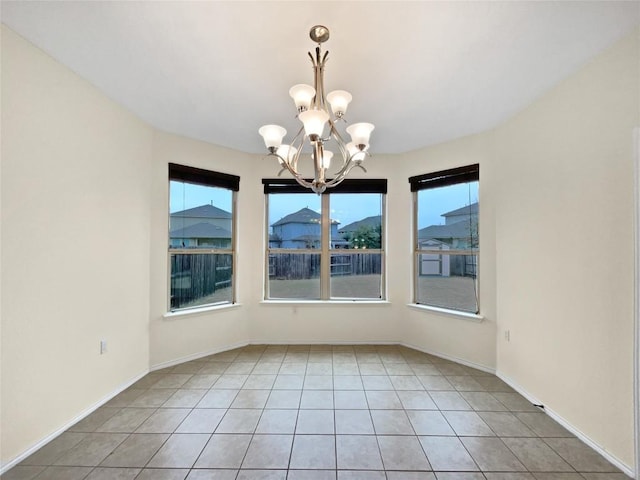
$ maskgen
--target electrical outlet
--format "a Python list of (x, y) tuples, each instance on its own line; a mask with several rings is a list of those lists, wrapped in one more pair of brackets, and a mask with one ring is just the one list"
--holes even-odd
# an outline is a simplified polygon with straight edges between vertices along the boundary
[(106, 354), (107, 352), (107, 341), (105, 340), (101, 340), (100, 343), (100, 354)]
[(510, 340), (510, 330), (505, 330), (504, 334), (505, 340), (509, 342)]

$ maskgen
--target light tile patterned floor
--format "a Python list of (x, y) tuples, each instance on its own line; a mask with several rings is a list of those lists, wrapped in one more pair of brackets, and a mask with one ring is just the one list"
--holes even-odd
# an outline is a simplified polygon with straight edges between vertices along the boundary
[(626, 476), (493, 375), (403, 347), (393, 346), (248, 346), (151, 373), (5, 474), (1, 479), (76, 480), (152, 480), (421, 480), (624, 480)]

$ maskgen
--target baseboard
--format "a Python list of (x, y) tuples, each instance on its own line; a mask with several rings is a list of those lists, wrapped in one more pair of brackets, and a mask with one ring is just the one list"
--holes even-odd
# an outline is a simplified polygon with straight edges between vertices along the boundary
[(480, 364), (464, 359), (429, 349), (426, 349), (422, 347), (405, 342), (401, 342), (398, 344), (431, 355), (436, 356), (443, 359), (451, 361), (476, 369), (492, 374), (496, 374), (495, 368)]
[(151, 372), (171, 367), (190, 361), (195, 360), (215, 354), (224, 352), (249, 345), (252, 342), (245, 342), (247, 341), (234, 344), (203, 351), (176, 359), (167, 361), (150, 366), (150, 372)]
[[(550, 416), (555, 421), (590, 447), (619, 469), (625, 474), (631, 478), (635, 478), (635, 474), (634, 469), (613, 455), (573, 425), (548, 406), (544, 405), (544, 412)], [(532, 395), (517, 383), (501, 372), (496, 372), (497, 376), (533, 404), (540, 405), (544, 403)]]
[(144, 371), (132, 379), (122, 384), (105, 397), (83, 411), (71, 420), (55, 431), (39, 441), (20, 454), (16, 457), (5, 464), (0, 466), (0, 475), (2, 475), (40, 449), (63, 433), (68, 429), (101, 407), (122, 392), (134, 384), (149, 373)]
[(344, 345), (400, 345), (400, 342), (396, 341), (356, 341), (350, 340), (346, 341), (336, 340), (316, 341), (302, 340), (271, 341), (265, 340), (253, 340), (249, 342), (252, 345), (329, 345), (333, 345), (337, 346)]

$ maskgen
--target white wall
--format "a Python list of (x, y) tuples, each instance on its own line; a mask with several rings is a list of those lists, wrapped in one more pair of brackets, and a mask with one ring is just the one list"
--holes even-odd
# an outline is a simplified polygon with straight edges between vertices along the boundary
[[(633, 465), (633, 230), (633, 185), (632, 130), (639, 125), (640, 39), (636, 31), (495, 131), (496, 161), (500, 166), (493, 193), (496, 199), (497, 301), (500, 332), (497, 351), (499, 372), (518, 384), (556, 413), (627, 465)], [(511, 341), (506, 343), (501, 333), (510, 329)]]
[[(246, 279), (256, 274), (256, 270), (261, 268), (261, 263), (254, 265), (251, 260), (255, 242), (261, 242), (259, 227), (252, 224), (254, 220), (252, 215), (244, 214), (256, 210), (255, 197), (261, 198), (259, 186), (251, 183), (252, 156), (213, 145), (162, 132), (155, 132), (153, 146), (151, 230), (151, 252), (150, 321), (150, 366), (154, 368), (181, 360), (247, 343), (250, 338), (246, 303), (250, 297), (245, 286)], [(240, 176), (240, 190), (237, 195), (237, 209), (242, 213), (238, 218), (237, 274), (236, 278), (239, 307), (225, 308), (204, 313), (165, 317), (168, 304), (168, 248), (169, 214), (168, 163), (176, 163)]]
[[(408, 344), (474, 365), (492, 370), (496, 368), (496, 289), (495, 214), (497, 207), (494, 192), (498, 166), (492, 156), (493, 142), (492, 133), (488, 132), (401, 155), (405, 177), (478, 163), (480, 167), (479, 196), (479, 225), (480, 245), (478, 282), (481, 322), (439, 313), (409, 309), (402, 312), (405, 325), (404, 341)], [(411, 300), (411, 265), (407, 265), (403, 276), (404, 302), (408, 304)], [(410, 204), (411, 198), (407, 184), (401, 201), (405, 206)], [(412, 247), (410, 239), (403, 248), (410, 251)]]
[[(114, 104), (92, 86), (6, 28), (2, 26), (2, 299), (2, 359), (1, 463), (12, 460), (145, 371), (148, 366), (149, 235), (150, 185), (148, 174), (151, 158), (152, 130), (128, 112)], [(108, 340), (108, 354), (99, 355), (99, 340)]]

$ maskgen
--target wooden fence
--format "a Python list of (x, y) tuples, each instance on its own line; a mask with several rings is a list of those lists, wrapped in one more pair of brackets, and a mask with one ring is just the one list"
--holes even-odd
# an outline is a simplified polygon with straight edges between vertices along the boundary
[[(269, 257), (269, 277), (284, 280), (318, 278), (320, 274), (320, 254), (311, 253), (271, 253)], [(331, 276), (380, 274), (382, 265), (382, 255), (378, 253), (357, 253), (341, 254), (332, 253), (331, 258)]]
[(233, 260), (231, 254), (172, 254), (171, 259), (171, 308), (180, 308), (195, 300), (212, 294), (218, 289), (230, 286), (231, 282)]

